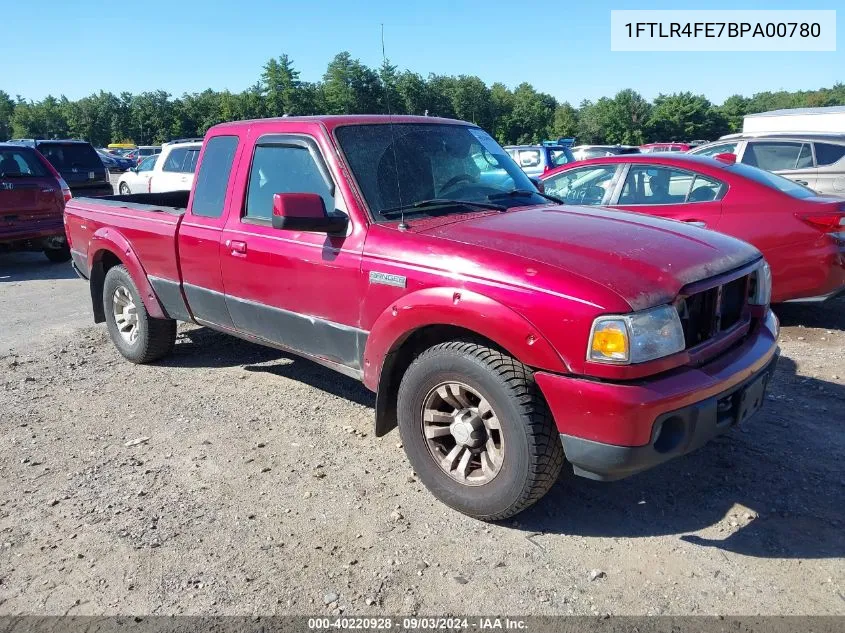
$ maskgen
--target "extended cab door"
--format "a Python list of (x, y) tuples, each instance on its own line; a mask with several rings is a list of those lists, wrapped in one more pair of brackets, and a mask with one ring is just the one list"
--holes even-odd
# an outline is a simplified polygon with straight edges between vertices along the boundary
[(274, 193), (314, 192), (322, 197), (328, 212), (337, 211), (349, 215), (349, 208), (327, 165), (325, 154), (332, 151), (313, 124), (302, 124), (301, 128), (290, 125), (286, 134), (266, 134), (256, 131), (241, 160), (237, 193), (233, 198), (221, 248), (221, 265), (228, 309), (238, 330), (278, 346), (312, 357), (350, 375), (359, 376), (366, 333), (359, 328), (363, 296), (361, 258), (366, 227), (351, 216), (346, 235), (333, 236), (323, 233), (274, 229), (271, 220)]
[[(186, 308), (197, 322), (231, 330), (233, 326), (225, 301), (220, 265), (220, 247), (225, 217), (224, 211), (228, 206), (232, 193), (232, 176), (236, 171), (241, 148), (241, 140), (237, 134), (224, 134), (207, 138), (203, 150), (196, 184), (191, 197), (188, 210), (179, 226), (178, 239), (178, 256), (181, 272), (182, 289), (187, 300)], [(179, 295), (172, 300), (178, 305)], [(156, 288), (160, 298), (162, 293)]]
[(721, 215), (721, 199), (727, 190), (725, 184), (711, 177), (677, 168), (652, 164), (635, 164), (628, 164), (627, 171), (612, 196), (609, 206), (686, 222), (713, 229), (718, 223)]

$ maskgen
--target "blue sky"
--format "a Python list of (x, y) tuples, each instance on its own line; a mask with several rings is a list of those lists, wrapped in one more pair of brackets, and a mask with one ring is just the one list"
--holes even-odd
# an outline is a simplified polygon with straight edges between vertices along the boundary
[[(343, 49), (373, 68), (381, 63), (380, 24), (385, 23), (387, 56), (401, 68), (422, 73), (478, 75), (489, 84), (498, 80), (512, 87), (524, 81), (576, 106), (581, 100), (609, 96), (629, 86), (650, 99), (659, 93), (687, 90), (703, 94), (718, 104), (734, 92), (747, 95), (764, 90), (813, 89), (845, 81), (845, 5), (838, 1), (780, 2), (701, 2), (655, 0), (651, 3), (592, 0), (548, 0), (544, 2), (453, 0), (370, 0), (362, 2), (330, 0), (254, 0), (238, 3), (209, 0), (127, 0), (106, 2), (91, 0), (43, 0), (39, 4), (11, 0), (3, 6), (3, 50), (17, 53), (14, 64), (4, 63), (0, 75), (0, 90), (38, 100), (48, 94), (76, 99), (101, 89), (114, 92), (164, 89), (175, 95), (211, 88), (240, 91), (257, 81), (264, 61), (285, 52), (292, 57), (304, 80), (319, 80), (332, 56)], [(837, 9), (838, 51), (834, 52), (792, 53), (637, 53), (609, 51), (610, 8), (621, 9), (797, 9)]]

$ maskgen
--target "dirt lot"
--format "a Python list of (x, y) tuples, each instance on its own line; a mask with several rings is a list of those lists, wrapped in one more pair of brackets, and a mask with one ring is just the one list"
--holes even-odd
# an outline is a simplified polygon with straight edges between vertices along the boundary
[(819, 307), (781, 309), (783, 355), (764, 411), (747, 425), (690, 456), (625, 481), (607, 484), (565, 477), (537, 507), (504, 524), (488, 525), (459, 515), (434, 500), (411, 473), (395, 432), (379, 440), (372, 435), (373, 396), (357, 383), (315, 365), (200, 328), (182, 326), (175, 354), (163, 363), (138, 368), (120, 359), (102, 327), (89, 324), (86, 285), (39, 256), (0, 256), (0, 610), (1, 614), (285, 614), (344, 613), (681, 614), (845, 614), (845, 300)]

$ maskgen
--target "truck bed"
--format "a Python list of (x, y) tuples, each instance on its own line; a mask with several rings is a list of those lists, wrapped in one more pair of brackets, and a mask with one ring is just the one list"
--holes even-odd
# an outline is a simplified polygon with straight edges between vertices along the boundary
[(183, 214), (188, 206), (190, 191), (173, 191), (160, 193), (144, 193), (121, 195), (115, 195), (93, 198), (79, 198), (75, 200), (92, 200), (112, 206), (129, 209), (168, 213), (179, 215)]
[(98, 251), (104, 248), (123, 253), (130, 249), (134, 259), (147, 275), (176, 282), (180, 281), (177, 259), (177, 231), (188, 203), (190, 192), (186, 191), (147, 193), (125, 195), (114, 195), (101, 198), (73, 198), (65, 205), (66, 230), (74, 263), (86, 277), (98, 259)]

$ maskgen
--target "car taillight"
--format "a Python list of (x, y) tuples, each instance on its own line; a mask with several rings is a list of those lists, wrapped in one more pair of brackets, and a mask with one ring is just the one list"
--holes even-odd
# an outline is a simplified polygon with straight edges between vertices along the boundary
[(830, 213), (800, 214), (797, 216), (807, 224), (825, 233), (832, 234), (833, 236), (841, 239), (845, 234), (845, 204), (840, 207), (843, 211)]
[(148, 178), (148, 193), (151, 193), (151, 183), (152, 177)]
[(64, 201), (65, 203), (69, 201), (72, 197), (72, 193), (67, 183), (63, 178), (59, 178), (59, 182)]

